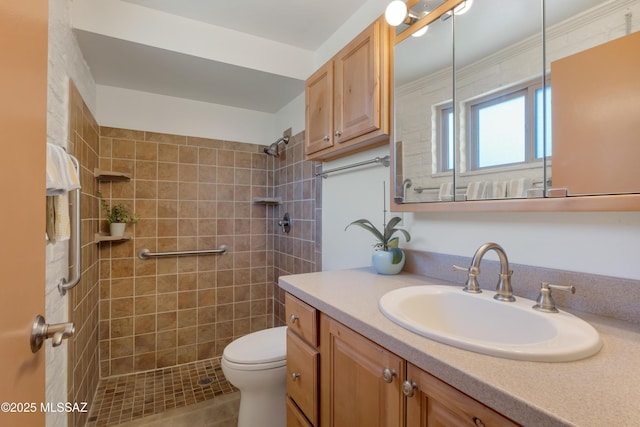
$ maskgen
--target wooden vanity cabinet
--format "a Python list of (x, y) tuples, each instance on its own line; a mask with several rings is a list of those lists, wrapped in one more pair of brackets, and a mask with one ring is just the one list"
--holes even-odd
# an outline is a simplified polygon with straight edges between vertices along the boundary
[(371, 147), (387, 143), (390, 130), (390, 113), (389, 104), (390, 94), (389, 27), (381, 17), (373, 23), (333, 57), (330, 61), (317, 70), (306, 82), (305, 91), (306, 108), (305, 113), (305, 153), (310, 160), (329, 160)]
[(451, 426), (488, 427), (511, 427), (519, 425), (509, 419), (335, 320), (287, 293), (284, 298), (288, 325), (287, 338), (287, 427), (317, 426), (326, 427), (360, 426), (375, 427), (447, 427)]
[(285, 311), (288, 325), (287, 336), (287, 427), (312, 426), (318, 426), (319, 355), (318, 346), (318, 314), (317, 310), (289, 294), (285, 294)]
[(359, 426), (376, 427), (400, 427), (404, 425), (404, 397), (400, 389), (405, 374), (405, 361), (392, 353), (321, 313), (321, 423), (323, 427)]
[(472, 427), (514, 427), (519, 425), (456, 389), (408, 362), (407, 367), (407, 385), (413, 385), (413, 389), (407, 398), (407, 427), (467, 426)]

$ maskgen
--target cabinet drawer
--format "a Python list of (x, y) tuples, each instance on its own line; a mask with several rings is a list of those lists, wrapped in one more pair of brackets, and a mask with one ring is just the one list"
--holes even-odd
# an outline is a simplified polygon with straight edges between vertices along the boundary
[(310, 344), (317, 347), (318, 343), (317, 310), (289, 294), (285, 294), (285, 312), (288, 329), (296, 333)]
[(305, 416), (301, 412), (294, 402), (290, 398), (286, 398), (286, 421), (287, 419), (286, 427), (313, 427), (313, 425), (309, 423)]
[(302, 339), (290, 330), (287, 330), (287, 391), (288, 395), (297, 405), (300, 409), (311, 422), (312, 424), (317, 425), (318, 379), (318, 374), (319, 352), (314, 348), (305, 343)]

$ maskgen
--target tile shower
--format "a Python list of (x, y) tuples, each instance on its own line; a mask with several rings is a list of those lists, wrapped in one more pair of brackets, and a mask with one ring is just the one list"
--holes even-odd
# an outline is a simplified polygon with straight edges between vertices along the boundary
[[(81, 133), (96, 128), (100, 138), (88, 143), (74, 135), (75, 150), (85, 170), (83, 197), (83, 271), (93, 273), (86, 282), (71, 293), (76, 308), (71, 318), (87, 332), (75, 336), (70, 366), (76, 367), (70, 377), (70, 390), (74, 390), (74, 400), (90, 401), (98, 386), (96, 380), (171, 368), (175, 366), (218, 358), (226, 345), (234, 339), (253, 331), (283, 324), (283, 297), (276, 284), (278, 275), (320, 270), (319, 232), (320, 180), (314, 176), (316, 165), (303, 160), (303, 133), (295, 135), (279, 158), (267, 156), (260, 145), (97, 126), (85, 107), (80, 110), (87, 123), (76, 125)], [(127, 227), (133, 238), (124, 241), (93, 243), (94, 233), (106, 231), (106, 222), (100, 219), (98, 190), (109, 203), (124, 203), (141, 219)], [(224, 243), (230, 249), (223, 256), (175, 257), (141, 260), (136, 255), (143, 247), (155, 252), (216, 248)], [(97, 181), (92, 174), (95, 167), (105, 170), (130, 174), (131, 180), (123, 182)], [(295, 221), (291, 233), (283, 234), (276, 223), (286, 210)], [(253, 203), (255, 197), (279, 197), (280, 205)], [(87, 416), (70, 420), (69, 425), (84, 425)]]

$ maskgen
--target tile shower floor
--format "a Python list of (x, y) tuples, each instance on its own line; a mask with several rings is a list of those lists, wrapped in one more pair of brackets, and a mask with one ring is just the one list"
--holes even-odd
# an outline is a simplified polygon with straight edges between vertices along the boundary
[[(190, 411), (178, 409), (193, 405), (195, 416), (202, 418), (207, 410), (215, 407), (218, 420), (212, 419), (201, 423), (187, 417), (184, 425), (192, 427), (208, 425), (216, 426), (233, 425), (237, 418), (237, 407), (239, 403), (239, 392), (225, 379), (220, 364), (220, 357), (157, 370), (120, 376), (100, 380), (86, 426), (91, 427), (111, 426), (139, 420), (129, 425), (143, 426), (178, 425), (178, 418), (188, 415)], [(169, 424), (161, 424), (158, 417), (150, 417), (162, 413), (161, 418), (170, 421), (167, 417), (174, 416), (179, 417)], [(232, 418), (228, 424), (219, 424), (227, 418)], [(149, 416), (149, 423), (144, 422)]]

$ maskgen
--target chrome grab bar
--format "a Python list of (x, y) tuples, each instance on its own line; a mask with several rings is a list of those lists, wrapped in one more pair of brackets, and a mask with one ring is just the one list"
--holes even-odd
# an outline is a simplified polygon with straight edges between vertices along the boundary
[[(58, 289), (61, 295), (64, 296), (68, 290), (74, 288), (80, 281), (82, 271), (81, 260), (81, 187), (75, 190), (75, 200), (71, 203), (74, 207), (71, 216), (71, 226), (73, 237), (70, 241), (69, 250), (70, 256), (73, 252), (75, 260), (72, 267), (73, 276), (69, 279), (61, 278), (58, 284)], [(69, 156), (78, 174), (78, 179), (80, 180), (81, 171), (80, 170), (80, 164), (77, 158), (69, 154)]]
[(228, 248), (226, 245), (222, 245), (217, 249), (199, 250), (181, 251), (155, 252), (150, 252), (150, 250), (145, 248), (141, 249), (138, 253), (138, 257), (143, 260), (147, 260), (154, 257), (186, 256), (199, 255), (211, 255), (222, 254), (226, 252)]

